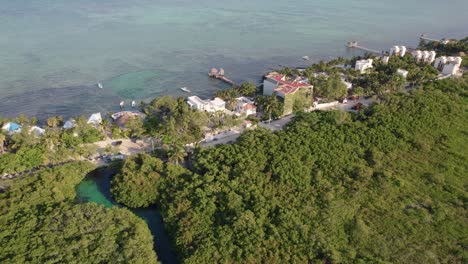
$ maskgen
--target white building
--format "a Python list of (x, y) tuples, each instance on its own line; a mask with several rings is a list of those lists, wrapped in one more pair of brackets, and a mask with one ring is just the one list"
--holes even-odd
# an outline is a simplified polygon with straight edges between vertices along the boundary
[(45, 130), (37, 126), (32, 126), (30, 129), (30, 134), (34, 134), (36, 136), (41, 136), (45, 134)]
[(453, 75), (458, 73), (459, 72), (462, 61), (462, 58), (460, 57), (447, 57), (445, 61), (446, 62), (442, 64), (442, 74), (445, 75)]
[(367, 69), (372, 68), (373, 66), (373, 60), (371, 59), (367, 59), (369, 60), (362, 60), (356, 61), (355, 69), (361, 72), (361, 73), (365, 73)]
[(398, 69), (397, 72), (397, 74), (405, 78), (407, 78), (408, 74), (408, 71), (402, 69)]
[(434, 63), (434, 67), (440, 70), (442, 70), (443, 66), (447, 63), (447, 57), (445, 56), (441, 56), (436, 59)]
[(65, 129), (71, 129), (75, 127), (76, 125), (76, 121), (73, 119), (69, 119), (71, 120), (66, 121), (63, 127)]
[(422, 56), (422, 51), (420, 50), (415, 50), (417, 51), (413, 51), (412, 54), (413, 58), (417, 61), (421, 61), (423, 54)]
[(236, 114), (240, 115), (244, 114), (248, 116), (249, 115), (255, 115), (256, 113), (256, 107), (253, 101), (245, 97), (240, 97), (236, 99), (236, 104), (234, 110), (236, 113)]
[(462, 61), (462, 57), (451, 57), (441, 56), (435, 60), (434, 67), (442, 71), (442, 74), (447, 75), (451, 75), (455, 74), (459, 72)]
[(101, 113), (95, 113), (93, 114), (92, 114), (88, 120), (88, 122), (86, 123), (94, 125), (98, 125), (102, 123), (102, 118)]
[(383, 56), (381, 60), (383, 61), (381, 62), (385, 65), (388, 64), (389, 60), (390, 57), (388, 56)]
[(226, 102), (221, 99), (217, 97), (215, 99), (211, 100), (203, 100), (201, 99), (197, 96), (192, 96), (188, 97), (187, 102), (191, 108), (196, 110), (203, 111), (211, 112), (224, 111), (226, 110)]
[(206, 101), (201, 99), (197, 96), (191, 96), (187, 98), (187, 102), (192, 109), (204, 111), (205, 109)]
[(436, 53), (435, 51), (425, 51), (417, 50), (412, 52), (412, 56), (414, 57), (416, 61), (426, 63), (431, 64), (435, 61)]
[(395, 55), (393, 56), (397, 56), (404, 57), (405, 55), (407, 50), (406, 46), (395, 46), (390, 49), (390, 56)]
[(434, 51), (430, 51), (430, 55), (428, 63), (431, 64), (435, 61), (436, 56), (436, 52)]
[(225, 111), (226, 109), (226, 102), (220, 98), (217, 97), (210, 101), (208, 101), (208, 106), (206, 111), (210, 112)]

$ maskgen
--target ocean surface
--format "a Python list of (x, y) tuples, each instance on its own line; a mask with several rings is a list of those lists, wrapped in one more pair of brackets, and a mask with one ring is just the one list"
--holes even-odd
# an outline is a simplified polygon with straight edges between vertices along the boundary
[[(22, 113), (43, 118), (54, 115), (72, 116), (100, 111), (104, 112), (117, 110), (119, 101), (143, 100), (162, 95), (187, 95), (179, 89), (186, 86), (195, 94), (205, 97), (227, 86), (219, 81), (208, 79), (207, 73), (211, 67), (224, 67), (227, 76), (238, 82), (248, 80), (258, 82), (264, 73), (281, 65), (296, 66), (307, 65), (300, 57), (307, 55), (314, 61), (340, 56), (350, 56), (361, 53), (344, 48), (348, 40), (357, 40), (364, 46), (381, 50), (397, 44), (416, 46), (421, 33), (437, 39), (445, 37), (458, 38), (468, 35), (468, 1), (464, 0), (395, 0), (391, 1), (375, 0), (240, 0), (236, 1), (214, 0), (0, 0), (0, 115), (12, 117)], [(103, 89), (97, 88), (98, 81), (104, 85)]]

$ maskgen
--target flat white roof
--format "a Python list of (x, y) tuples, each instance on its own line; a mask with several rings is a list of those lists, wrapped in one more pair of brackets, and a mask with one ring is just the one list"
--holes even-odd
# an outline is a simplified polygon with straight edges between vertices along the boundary
[(220, 98), (217, 97), (215, 98), (211, 101), (209, 102), (212, 104), (218, 106), (223, 106), (225, 105), (225, 101)]
[(206, 102), (197, 96), (190, 96), (189, 98), (188, 96), (188, 101), (199, 105), (206, 104)]

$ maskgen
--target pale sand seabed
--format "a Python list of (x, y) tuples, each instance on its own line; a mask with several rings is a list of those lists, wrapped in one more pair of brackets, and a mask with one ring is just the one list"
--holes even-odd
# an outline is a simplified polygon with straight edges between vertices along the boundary
[[(187, 86), (195, 93), (206, 96), (225, 85), (207, 78), (205, 73), (212, 67), (223, 67), (234, 80), (257, 80), (266, 70), (283, 65), (300, 65), (304, 63), (300, 58), (306, 54), (314, 60), (353, 55), (343, 47), (347, 40), (356, 39), (366, 46), (382, 49), (395, 44), (408, 44), (415, 47), (421, 32), (436, 38), (468, 36), (468, 1), (453, 0), (448, 3), (440, 1), (394, 1), (354, 0), (317, 1), (303, 0), (292, 1), (241, 0), (237, 1), (139, 0), (128, 1), (66, 0), (61, 1), (45, 0), (0, 0), (0, 114), (10, 116), (23, 113), (45, 117), (55, 114), (70, 115), (100, 111), (114, 110), (121, 99), (145, 99), (166, 94), (185, 95), (178, 88)], [(97, 90), (96, 82), (104, 83), (104, 90)]]

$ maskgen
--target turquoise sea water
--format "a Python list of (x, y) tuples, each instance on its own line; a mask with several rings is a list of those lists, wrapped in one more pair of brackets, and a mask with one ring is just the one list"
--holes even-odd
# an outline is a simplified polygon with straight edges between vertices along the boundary
[[(449, 37), (459, 38), (468, 34), (468, 0), (439, 1), (399, 0), (387, 1), (365, 0), (276, 0), (240, 0), (236, 1), (218, 0), (34, 0), (0, 0), (0, 114), (9, 116), (21, 113), (43, 116), (55, 114), (70, 115), (115, 109), (119, 100), (144, 99), (165, 94), (184, 95), (178, 88), (186, 86), (197, 94), (207, 96), (217, 89), (225, 87), (222, 83), (207, 78), (206, 73), (212, 67), (224, 67), (229, 77), (237, 81), (246, 80), (258, 81), (264, 72), (279, 65), (305, 65), (300, 57), (307, 55), (315, 60), (354, 55), (343, 46), (349, 40), (358, 40), (364, 45), (378, 49), (385, 49), (396, 44), (416, 45), (420, 34), (425, 33), (436, 38)], [(104, 90), (96, 87), (97, 81), (104, 83)]]

